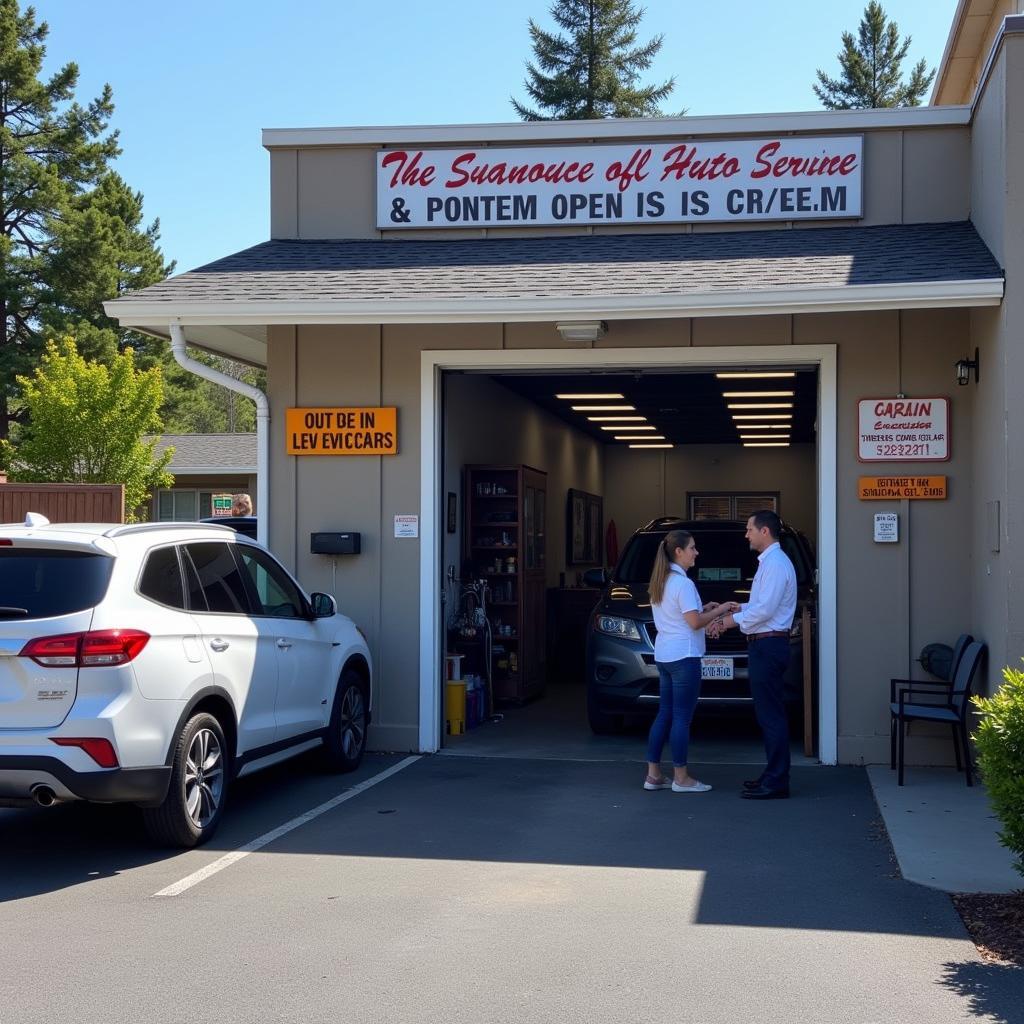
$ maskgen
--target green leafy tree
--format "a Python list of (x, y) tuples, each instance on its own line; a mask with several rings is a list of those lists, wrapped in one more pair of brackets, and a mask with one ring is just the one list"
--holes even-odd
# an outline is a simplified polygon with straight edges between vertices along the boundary
[(845, 31), (842, 36), (843, 49), (838, 55), (841, 73), (839, 78), (831, 78), (821, 69), (817, 69), (817, 83), (813, 87), (818, 98), (826, 109), (850, 109), (918, 106), (934, 80), (935, 69), (928, 71), (923, 57), (913, 68), (908, 81), (903, 80), (902, 65), (912, 41), (909, 35), (901, 43), (897, 23), (889, 21), (880, 3), (870, 0), (860, 23), (856, 41), (851, 33)]
[(159, 412), (163, 399), (162, 371), (158, 365), (146, 370), (136, 368), (133, 350), (129, 347), (106, 363), (84, 359), (71, 337), (58, 343), (48, 342), (40, 364), (31, 376), (18, 378), (29, 416), (16, 449), (8, 440), (0, 441), (0, 461), (9, 466), (15, 480), (32, 482), (124, 483), (126, 515), (134, 521), (154, 489), (172, 485), (173, 478), (166, 468), (173, 455), (173, 448), (157, 455), (153, 436), (163, 430)]
[[(19, 400), (17, 380), (37, 365), (47, 338), (73, 330), (84, 351), (106, 359), (132, 338), (104, 317), (100, 303), (126, 290), (156, 282), (170, 272), (158, 249), (159, 223), (142, 227), (142, 198), (110, 170), (110, 163), (119, 153), (117, 133), (107, 128), (114, 109), (110, 85), (84, 106), (75, 100), (78, 66), (70, 62), (44, 81), (40, 78), (48, 29), (45, 22), (36, 23), (33, 7), (20, 11), (18, 0), (0, 0), (0, 438), (8, 438), (13, 424), (23, 422), (28, 413)], [(146, 360), (163, 361), (167, 356), (149, 340), (142, 348)]]
[(980, 722), (974, 738), (978, 752), (978, 762), (993, 808), (1003, 827), (1000, 833), (1000, 841), (1015, 857), (1014, 868), (1024, 875), (1024, 670), (1007, 666), (1003, 670), (1004, 684), (990, 697), (973, 697), (972, 701), (979, 710)]
[(637, 30), (645, 10), (635, 8), (631, 0), (555, 0), (549, 13), (564, 34), (544, 31), (530, 18), (529, 29), (536, 62), (527, 62), (526, 91), (536, 107), (531, 108), (512, 98), (512, 106), (523, 121), (609, 118), (661, 116), (659, 105), (674, 90), (674, 77), (659, 85), (639, 86), (640, 74), (649, 69), (664, 40), (660, 34), (644, 45), (637, 45)]
[[(169, 433), (219, 433), (252, 432), (256, 427), (256, 412), (254, 403), (246, 397), (189, 372), (172, 362), (165, 372), (165, 380), (172, 385), (164, 409), (165, 430)], [(266, 372), (236, 361), (189, 349), (190, 356), (236, 379), (266, 391)]]

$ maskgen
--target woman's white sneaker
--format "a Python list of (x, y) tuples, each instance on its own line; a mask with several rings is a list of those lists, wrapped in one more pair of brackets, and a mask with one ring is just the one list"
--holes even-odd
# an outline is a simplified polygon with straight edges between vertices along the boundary
[(701, 793), (711, 791), (712, 787), (710, 785), (694, 780), (692, 784), (688, 785), (681, 785), (673, 781), (671, 785), (672, 792), (677, 793)]

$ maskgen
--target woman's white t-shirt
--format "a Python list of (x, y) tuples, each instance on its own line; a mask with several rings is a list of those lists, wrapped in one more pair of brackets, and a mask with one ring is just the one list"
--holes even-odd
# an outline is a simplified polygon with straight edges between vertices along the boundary
[(705, 634), (703, 629), (692, 630), (683, 616), (685, 612), (702, 610), (702, 604), (696, 586), (678, 564), (673, 563), (665, 583), (662, 601), (651, 606), (657, 633), (655, 644), (655, 662), (669, 663), (690, 657), (701, 657), (705, 652)]

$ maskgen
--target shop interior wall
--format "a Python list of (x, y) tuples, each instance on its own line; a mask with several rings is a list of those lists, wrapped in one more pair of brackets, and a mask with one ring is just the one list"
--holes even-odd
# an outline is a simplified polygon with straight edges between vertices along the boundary
[(669, 451), (648, 451), (608, 445), (605, 462), (606, 498), (606, 517), (614, 518), (621, 546), (635, 530), (654, 518), (665, 515), (688, 516), (686, 496), (691, 491), (779, 492), (781, 514), (790, 523), (804, 532), (814, 544), (817, 536), (816, 450), (814, 444), (797, 444), (788, 449), (755, 451), (736, 445), (681, 445)]
[(446, 415), (445, 491), (459, 494), (458, 532), (445, 535), (443, 564), (461, 570), (465, 505), (463, 489), (463, 468), (470, 464), (528, 465), (547, 473), (547, 585), (558, 586), (560, 572), (571, 582), (577, 569), (566, 564), (566, 500), (569, 487), (604, 496), (606, 509), (609, 498), (605, 483), (603, 450), (605, 446), (485, 375), (451, 374), (447, 376)]

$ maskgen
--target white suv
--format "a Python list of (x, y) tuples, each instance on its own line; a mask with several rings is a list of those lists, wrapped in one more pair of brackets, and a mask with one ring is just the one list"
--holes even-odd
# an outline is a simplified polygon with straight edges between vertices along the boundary
[(31, 514), (24, 526), (0, 526), (0, 805), (50, 804), (67, 800), (139, 803), (149, 833), (161, 844), (191, 847), (210, 839), (222, 815), (230, 780), (319, 745), (334, 768), (352, 771), (362, 759), (371, 711), (371, 660), (364, 637), (327, 594), (307, 595), (267, 550), (226, 527), (199, 524), (57, 525)]

